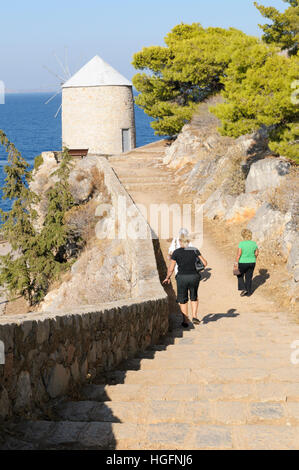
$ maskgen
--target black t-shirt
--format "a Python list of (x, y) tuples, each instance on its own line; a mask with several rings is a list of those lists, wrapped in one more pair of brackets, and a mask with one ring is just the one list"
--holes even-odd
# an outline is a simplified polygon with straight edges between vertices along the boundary
[(178, 266), (178, 274), (197, 274), (195, 266), (195, 262), (200, 254), (199, 250), (194, 247), (189, 247), (185, 248), (180, 248), (174, 251), (172, 255), (171, 259), (176, 261)]

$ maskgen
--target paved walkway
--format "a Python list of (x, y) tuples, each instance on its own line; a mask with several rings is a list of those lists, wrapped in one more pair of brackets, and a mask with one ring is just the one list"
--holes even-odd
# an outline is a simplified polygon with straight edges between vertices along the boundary
[[(292, 343), (299, 339), (299, 325), (294, 318), (276, 308), (274, 303), (261, 297), (258, 289), (251, 298), (240, 298), (232, 272), (232, 264), (206, 236), (202, 250), (209, 263), (208, 275), (200, 285), (200, 325), (183, 332), (180, 326), (181, 318), (173, 301), (171, 320), (172, 330), (160, 345), (119, 366), (119, 370), (107, 373), (104, 383), (86, 385), (78, 402), (65, 401), (56, 406), (54, 420), (22, 423), (11, 429), (11, 435), (3, 448), (38, 449), (274, 449), (299, 449), (299, 366), (291, 363)], [(111, 164), (137, 204), (181, 202), (173, 174), (161, 165), (162, 157), (161, 147), (156, 144), (135, 151), (125, 157), (111, 159)], [(155, 244), (161, 279), (165, 276), (168, 241), (161, 240)], [(174, 292), (169, 288), (169, 293), (172, 299)]]

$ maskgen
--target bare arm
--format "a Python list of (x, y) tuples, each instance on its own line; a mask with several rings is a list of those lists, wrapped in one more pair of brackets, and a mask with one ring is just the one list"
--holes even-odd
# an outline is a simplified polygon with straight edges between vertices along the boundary
[(237, 256), (236, 260), (236, 264), (240, 263), (239, 262), (239, 260), (242, 254), (242, 249), (240, 248), (238, 248)]
[(175, 260), (171, 260), (171, 261), (169, 265), (166, 279), (161, 283), (163, 284), (167, 283), (170, 284), (170, 279), (173, 273), (175, 268), (176, 262)]
[(198, 257), (200, 259), (204, 266), (205, 268), (208, 264), (205, 258), (201, 255)]
[(256, 259), (259, 255), (259, 249), (257, 249), (256, 248), (255, 253)]

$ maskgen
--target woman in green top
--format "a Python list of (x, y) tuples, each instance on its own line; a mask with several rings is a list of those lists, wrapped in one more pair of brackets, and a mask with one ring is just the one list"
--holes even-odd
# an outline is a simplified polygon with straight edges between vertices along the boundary
[(234, 264), (238, 265), (240, 274), (238, 277), (238, 290), (241, 291), (241, 296), (250, 296), (252, 293), (252, 280), (254, 271), (256, 264), (256, 259), (259, 253), (259, 250), (256, 242), (252, 241), (252, 233), (249, 229), (244, 229), (241, 234), (243, 239), (240, 243), (238, 249), (236, 263)]

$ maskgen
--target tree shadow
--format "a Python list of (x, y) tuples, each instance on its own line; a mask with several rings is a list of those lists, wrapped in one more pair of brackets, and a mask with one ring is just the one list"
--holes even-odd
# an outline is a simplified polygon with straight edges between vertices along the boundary
[(270, 275), (267, 269), (260, 269), (259, 271), (259, 275), (257, 275), (253, 278), (252, 285), (252, 293), (256, 291), (257, 289), (267, 282), (267, 281), (270, 277)]
[(206, 315), (202, 320), (202, 324), (207, 324), (210, 322), (215, 322), (223, 318), (234, 318), (239, 316), (241, 314), (237, 313), (237, 310), (235, 309), (230, 309), (226, 312), (228, 313), (210, 314)]

